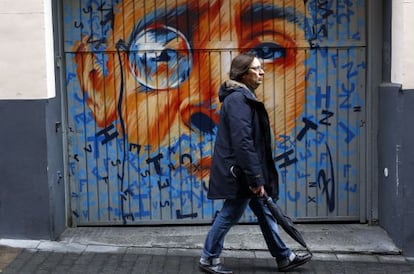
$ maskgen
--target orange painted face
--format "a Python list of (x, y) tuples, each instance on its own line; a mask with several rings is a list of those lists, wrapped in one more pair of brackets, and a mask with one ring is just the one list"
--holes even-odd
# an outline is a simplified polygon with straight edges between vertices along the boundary
[[(200, 140), (213, 133), (218, 121), (219, 105), (217, 95), (219, 85), (227, 79), (231, 61), (239, 52), (252, 51), (258, 55), (257, 63), (264, 66), (267, 75), (264, 79), (260, 72), (252, 75), (260, 85), (256, 91), (257, 96), (265, 103), (275, 135), (289, 134), (302, 110), (304, 102), (305, 76), (305, 51), (297, 49), (306, 44), (303, 27), (305, 10), (303, 1), (287, 0), (282, 1), (266, 0), (237, 1), (227, 0), (193, 0), (160, 1), (126, 0), (116, 7), (113, 28), (107, 38), (107, 56), (104, 70), (92, 53), (86, 37), (75, 45), (76, 54), (77, 74), (83, 92), (87, 93), (87, 103), (99, 127), (106, 127), (114, 123), (131, 144), (149, 145), (151, 151), (156, 151), (163, 147), (167, 147), (177, 140), (180, 136), (196, 134)], [(210, 156), (199, 153), (197, 165), (202, 166), (197, 172), (199, 177), (207, 176)], [(124, 123), (117, 123), (121, 118)]]

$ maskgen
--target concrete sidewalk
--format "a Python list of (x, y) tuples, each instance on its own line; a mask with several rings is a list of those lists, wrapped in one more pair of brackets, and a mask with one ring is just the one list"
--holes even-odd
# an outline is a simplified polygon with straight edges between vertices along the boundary
[[(0, 245), (11, 247), (43, 250), (48, 251), (66, 251), (81, 252), (95, 249), (114, 250), (129, 248), (157, 248), (193, 250), (198, 251), (202, 249), (204, 240), (210, 226), (169, 226), (147, 227), (89, 227), (67, 228), (58, 241), (10, 239), (0, 239)], [(399, 255), (401, 252), (383, 229), (378, 226), (371, 226), (363, 224), (298, 224), (297, 229), (302, 233), (309, 248), (313, 253), (370, 254)], [(232, 228), (226, 238), (224, 247), (226, 251), (244, 251), (237, 256), (252, 252), (267, 251), (265, 244), (258, 225), (237, 225)], [(286, 234), (282, 229), (281, 236), (289, 247), (296, 250), (304, 249)]]
[[(135, 254), (136, 260), (150, 257), (152, 262), (157, 261), (161, 264), (170, 257), (178, 257), (195, 265), (200, 254), (209, 226), (162, 226), (158, 227), (89, 227), (67, 228), (58, 241), (9, 239), (0, 239), (0, 267), (0, 271), (10, 265), (8, 273), (13, 273), (13, 269), (40, 267), (32, 263), (46, 261), (48, 257), (51, 261), (62, 260), (67, 256), (76, 256), (80, 261), (83, 256), (91, 259), (101, 257), (90, 254), (112, 254), (120, 260), (130, 254)], [(377, 226), (370, 226), (362, 224), (298, 224), (297, 228), (302, 232), (309, 248), (314, 254), (314, 260), (320, 263), (313, 263), (311, 267), (318, 268), (322, 262), (360, 262), (371, 263), (376, 270), (375, 263), (386, 265), (387, 263), (400, 264), (414, 273), (414, 259), (404, 257), (383, 229)], [(266, 260), (268, 264), (274, 261), (268, 252), (258, 225), (236, 225), (229, 233), (226, 238), (223, 256), (226, 260), (235, 260), (234, 264), (241, 263), (237, 260), (248, 259)], [(304, 249), (281, 230), (282, 237), (288, 246), (296, 250)], [(180, 257), (189, 257), (187, 260)], [(57, 254), (67, 254), (61, 256)]]
[[(131, 247), (152, 248), (156, 247), (190, 249), (200, 250), (210, 226), (165, 226), (161, 227), (90, 227), (68, 228), (61, 236), (60, 240), (56, 242), (40, 242), (38, 248), (45, 247), (49, 245), (67, 246), (89, 247), (96, 245), (110, 247)], [(384, 254), (393, 255), (400, 254), (400, 250), (395, 245), (384, 230), (377, 226), (370, 226), (362, 224), (298, 224), (297, 228), (303, 235), (310, 250), (315, 253), (347, 253), (370, 254)], [(267, 251), (266, 246), (258, 225), (237, 225), (231, 229), (225, 240), (225, 249), (234, 251), (238, 250), (249, 251)], [(288, 246), (294, 249), (304, 249), (282, 230), (281, 235)]]

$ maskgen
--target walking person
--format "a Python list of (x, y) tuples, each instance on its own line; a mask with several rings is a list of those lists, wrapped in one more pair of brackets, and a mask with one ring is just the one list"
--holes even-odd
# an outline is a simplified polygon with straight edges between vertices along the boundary
[(275, 258), (279, 271), (287, 271), (303, 264), (311, 260), (312, 255), (308, 253), (300, 255), (295, 253), (288, 248), (280, 237), (277, 223), (269, 210), (264, 203), (262, 196), (266, 193), (273, 198), (278, 197), (278, 176), (273, 159), (271, 149), (271, 130), (268, 115), (263, 103), (258, 100), (254, 91), (262, 84), (264, 72), (261, 62), (255, 55), (248, 53), (242, 53), (232, 60), (230, 71), (230, 80), (225, 81), (219, 88), (219, 99), (221, 103), (220, 117), (212, 161), (208, 194), (208, 199), (224, 199), (223, 207), (216, 217), (207, 235), (199, 263), (200, 269), (206, 272), (227, 274), (233, 272), (222, 265), (220, 259), (225, 237), (230, 228), (238, 222), (248, 205), (256, 216), (265, 241), (271, 254)]

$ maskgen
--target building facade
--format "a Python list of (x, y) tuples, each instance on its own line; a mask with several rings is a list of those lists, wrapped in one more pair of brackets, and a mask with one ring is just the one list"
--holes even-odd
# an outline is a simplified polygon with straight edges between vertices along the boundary
[[(40, 1), (24, 6), (15, 1), (8, 3), (3, 21), (20, 22), (12, 30), (2, 27), (3, 36), (8, 42), (2, 56), (4, 71), (0, 104), (4, 133), (0, 138), (2, 145), (0, 211), (0, 236), (6, 237), (55, 239), (67, 226), (97, 225), (200, 224), (210, 222), (221, 204), (207, 199), (209, 167), (220, 106), (216, 93), (221, 82), (226, 79), (231, 58), (240, 52), (252, 51), (262, 59), (266, 74), (264, 84), (258, 95), (268, 109), (274, 136), (275, 164), (280, 174), (281, 195), (278, 202), (287, 213), (299, 222), (355, 222), (380, 224), (406, 254), (412, 254), (412, 211), (408, 206), (414, 188), (410, 182), (410, 147), (409, 106), (413, 86), (408, 67), (412, 67), (408, 45), (414, 43), (409, 31), (411, 2), (354, 0), (350, 1), (167, 1), (117, 0), (108, 2), (90, 1)], [(253, 213), (245, 212), (242, 222), (255, 222)], [(19, 54), (7, 54), (18, 48)]]

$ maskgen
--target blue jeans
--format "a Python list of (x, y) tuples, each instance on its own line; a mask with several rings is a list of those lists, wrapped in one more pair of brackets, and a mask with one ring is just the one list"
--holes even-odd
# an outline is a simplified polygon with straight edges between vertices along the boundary
[(278, 262), (290, 256), (291, 251), (284, 243), (280, 237), (278, 227), (276, 221), (262, 199), (255, 197), (250, 199), (232, 199), (225, 200), (222, 208), (216, 217), (207, 235), (201, 257), (207, 259), (219, 258), (223, 248), (224, 240), (225, 236), (232, 226), (238, 223), (248, 204), (256, 216), (266, 243), (271, 254)]

